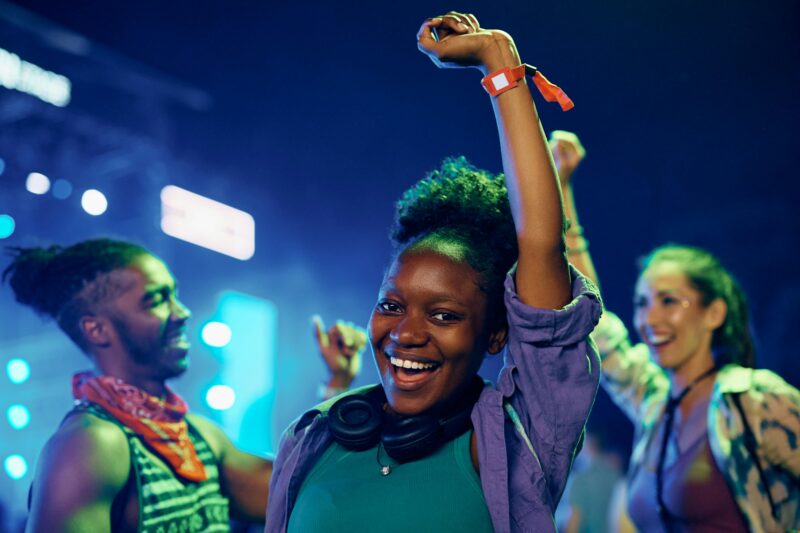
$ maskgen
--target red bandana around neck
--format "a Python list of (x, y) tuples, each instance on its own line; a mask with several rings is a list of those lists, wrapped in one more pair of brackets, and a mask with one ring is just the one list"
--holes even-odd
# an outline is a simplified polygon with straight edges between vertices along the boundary
[(73, 396), (77, 400), (87, 401), (102, 407), (126, 426), (142, 437), (145, 443), (172, 467), (177, 474), (187, 480), (195, 482), (203, 481), (207, 479), (205, 470), (189, 437), (188, 426), (185, 418), (188, 408), (186, 402), (168, 387), (166, 399), (162, 400), (132, 385), (127, 384), (120, 379), (105, 375), (96, 376), (91, 372), (82, 372), (74, 375), (72, 379)]

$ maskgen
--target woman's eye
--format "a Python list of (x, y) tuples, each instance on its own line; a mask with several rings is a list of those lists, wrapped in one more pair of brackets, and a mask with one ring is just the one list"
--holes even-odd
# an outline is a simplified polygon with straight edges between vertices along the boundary
[(638, 298), (633, 301), (633, 307), (636, 309), (641, 309), (647, 306), (647, 300), (643, 298)]
[(439, 311), (432, 314), (431, 316), (435, 319), (439, 321), (446, 322), (451, 322), (459, 319), (459, 316), (445, 311)]
[(397, 304), (393, 302), (388, 301), (378, 302), (378, 306), (381, 311), (391, 313), (396, 313), (401, 311), (401, 307)]
[(668, 306), (677, 304), (679, 301), (677, 298), (669, 296), (664, 296), (661, 301), (663, 305)]

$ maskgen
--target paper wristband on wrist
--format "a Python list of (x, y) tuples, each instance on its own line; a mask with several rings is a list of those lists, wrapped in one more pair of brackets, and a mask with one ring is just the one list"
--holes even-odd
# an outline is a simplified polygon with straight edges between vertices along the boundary
[(551, 82), (534, 66), (527, 64), (523, 64), (513, 68), (505, 67), (491, 73), (484, 77), (481, 82), (485, 89), (491, 96), (495, 97), (517, 86), (519, 81), (527, 74), (531, 77), (538, 90), (545, 100), (549, 102), (558, 102), (563, 112), (574, 108), (574, 103), (561, 88)]

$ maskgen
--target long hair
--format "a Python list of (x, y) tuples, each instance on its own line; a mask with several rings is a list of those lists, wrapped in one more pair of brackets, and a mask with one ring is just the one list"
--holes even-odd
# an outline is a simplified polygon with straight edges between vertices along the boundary
[(712, 341), (712, 350), (717, 366), (733, 363), (752, 368), (755, 364), (755, 348), (749, 324), (749, 315), (746, 297), (740, 286), (714, 255), (700, 248), (688, 246), (669, 244), (657, 248), (648, 254), (642, 261), (642, 272), (651, 264), (666, 261), (677, 264), (692, 286), (700, 293), (702, 303), (705, 307), (717, 299), (721, 299), (727, 304), (727, 313), (724, 323), (713, 332)]

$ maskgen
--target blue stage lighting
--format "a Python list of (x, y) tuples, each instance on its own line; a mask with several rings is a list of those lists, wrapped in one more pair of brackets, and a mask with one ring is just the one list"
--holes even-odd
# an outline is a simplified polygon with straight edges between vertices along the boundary
[(0, 239), (4, 239), (10, 237), (14, 233), (15, 227), (15, 222), (14, 218), (7, 214), (0, 214)]
[(108, 206), (108, 202), (104, 194), (98, 190), (94, 189), (89, 189), (83, 193), (81, 200), (81, 204), (84, 210), (89, 214), (95, 216), (99, 216), (106, 212)]
[(17, 384), (24, 383), (30, 376), (30, 366), (24, 359), (18, 358), (13, 358), (7, 362), (6, 369), (7, 374), (11, 382)]
[(53, 183), (52, 192), (53, 196), (58, 199), (66, 199), (72, 194), (73, 188), (70, 182), (64, 179), (58, 179)]
[(27, 408), (20, 404), (14, 404), (9, 407), (7, 411), (7, 419), (12, 428), (20, 430), (28, 426), (30, 422), (30, 414)]
[(220, 348), (229, 344), (232, 337), (232, 332), (229, 326), (221, 322), (213, 321), (208, 323), (202, 328), (201, 335), (203, 342), (210, 346)]
[(18, 480), (22, 478), (27, 474), (28, 468), (27, 461), (20, 454), (14, 454), (7, 457), (4, 462), (4, 466), (7, 474), (14, 480)]
[(40, 195), (46, 194), (50, 189), (50, 179), (46, 176), (37, 172), (31, 172), (26, 179), (26, 189), (33, 194)]
[(226, 385), (214, 385), (206, 392), (206, 402), (211, 408), (219, 411), (230, 409), (235, 404), (236, 396), (234, 389)]

